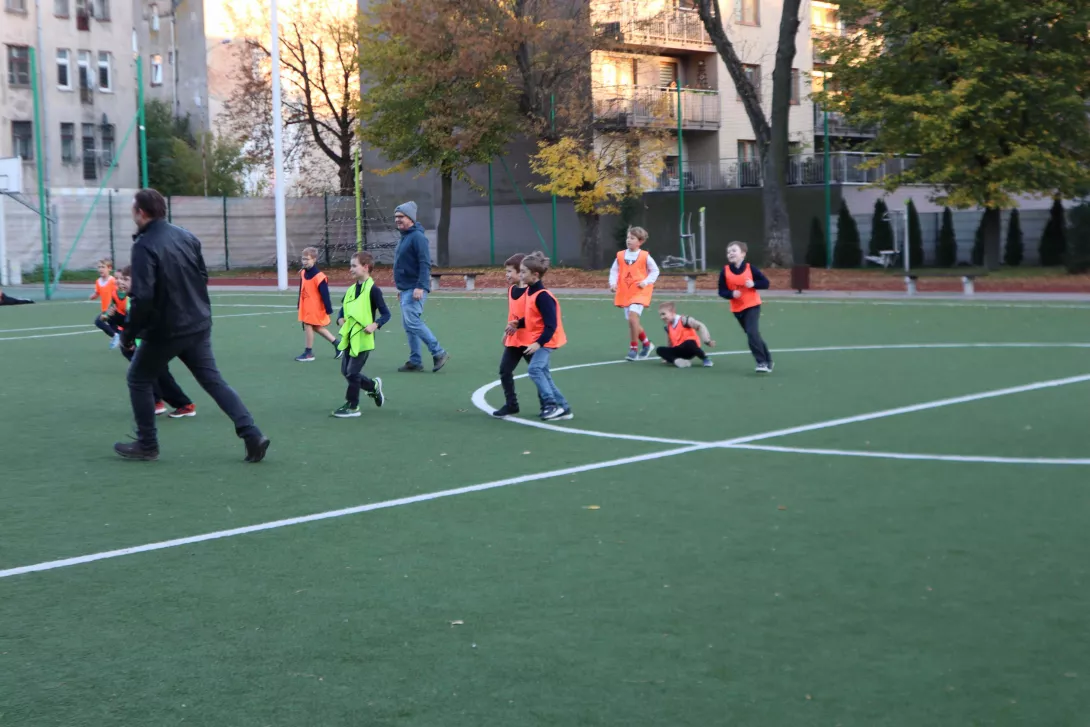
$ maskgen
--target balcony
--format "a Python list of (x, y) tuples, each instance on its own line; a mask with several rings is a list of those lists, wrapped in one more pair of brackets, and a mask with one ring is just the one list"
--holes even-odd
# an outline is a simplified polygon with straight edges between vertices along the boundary
[[(678, 97), (677, 90), (658, 87), (636, 86), (603, 86), (593, 90), (593, 98), (595, 118), (601, 126), (614, 128), (647, 127), (677, 128)], [(721, 111), (719, 93), (713, 90), (681, 89), (681, 127), (687, 130), (719, 130)]]
[(623, 0), (612, 2), (601, 0), (596, 2), (592, 15), (599, 33), (619, 43), (648, 50), (672, 49), (708, 53), (716, 53), (715, 49), (696, 10), (673, 8), (648, 16), (645, 7), (646, 3), (635, 0)]
[[(828, 120), (829, 137), (868, 138), (873, 138), (876, 134), (874, 129), (867, 129), (851, 125), (845, 121), (845, 117), (841, 114), (836, 112), (830, 112)], [(815, 136), (824, 136), (824, 113), (816, 102), (813, 106)]]
[[(746, 159), (726, 159), (716, 162), (683, 163), (683, 174), (686, 190), (711, 190), (734, 189), (762, 186), (763, 178), (760, 162)], [(865, 164), (881, 155), (855, 152), (835, 152), (830, 154), (830, 183), (845, 185), (866, 185), (878, 183), (883, 179), (911, 168), (915, 160), (911, 157), (898, 157), (885, 161), (875, 168), (864, 168)], [(788, 185), (795, 186), (825, 184), (824, 161), (822, 154), (801, 154), (789, 157), (786, 177)], [(677, 192), (680, 185), (676, 162), (667, 166), (657, 176), (648, 192)]]

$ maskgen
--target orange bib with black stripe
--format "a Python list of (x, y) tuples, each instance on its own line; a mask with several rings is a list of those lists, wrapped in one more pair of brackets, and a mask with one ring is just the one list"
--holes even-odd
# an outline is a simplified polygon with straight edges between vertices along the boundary
[(544, 344), (545, 348), (555, 349), (565, 345), (567, 341), (562, 322), (561, 309), (559, 302), (548, 290), (543, 289), (532, 294), (522, 296), (527, 298), (525, 316), (525, 329), (529, 343), (535, 342), (540, 336), (544, 329), (544, 322), (536, 303), (537, 297), (543, 294), (553, 298), (556, 304), (557, 325), (553, 335), (549, 342)]
[(729, 264), (723, 268), (727, 287), (731, 291), (737, 290), (741, 292), (740, 297), (730, 298), (731, 311), (737, 313), (756, 306), (761, 305), (761, 299), (757, 289), (744, 286), (746, 281), (754, 281), (750, 265), (746, 263), (741, 273), (736, 274), (731, 271)]
[(298, 320), (309, 325), (320, 327), (327, 326), (330, 322), (330, 317), (326, 310), (320, 291), (320, 285), (327, 280), (326, 274), (320, 272), (308, 280), (306, 276), (306, 270), (300, 270), (301, 283)]
[(622, 308), (635, 304), (646, 306), (650, 305), (654, 286), (649, 285), (641, 289), (638, 284), (648, 277), (648, 266), (647, 262), (649, 255), (645, 250), (640, 250), (636, 260), (630, 264), (624, 260), (625, 250), (617, 253), (618, 278), (615, 299), (615, 305)]

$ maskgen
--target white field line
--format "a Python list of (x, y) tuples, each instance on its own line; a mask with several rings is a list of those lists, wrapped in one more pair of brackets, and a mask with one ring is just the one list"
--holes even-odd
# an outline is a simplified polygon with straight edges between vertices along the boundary
[(202, 542), (342, 517), (504, 487), (674, 456), (712, 448), (713, 444), (690, 446), (509, 478), (490, 482), (335, 510), (187, 537), (24, 566), (0, 570), (0, 579), (24, 574), (51, 570), (142, 553), (184, 546)]
[(960, 455), (920, 454), (859, 450), (847, 450), (816, 448), (808, 448), (750, 444), (721, 445), (727, 449), (741, 449), (771, 452), (816, 455), (919, 461), (931, 461), (971, 463), (1049, 465), (1090, 465), (1090, 458), (1030, 458)]
[(27, 332), (74, 329), (86, 329), (90, 323), (55, 326), (44, 326), (14, 329), (0, 329), (0, 334)]
[[(49, 338), (78, 335), (91, 334), (97, 334), (102, 335), (103, 332), (87, 323), (86, 330), (63, 333), (39, 334), (38, 335), (7, 337), (0, 337), (0, 342)], [(250, 313), (244, 313), (220, 315), (214, 315), (212, 320), (280, 314), (288, 311), (276, 310), (278, 311), (266, 311)], [(50, 329), (25, 329), (28, 330), (52, 330)], [(0, 331), (0, 334), (10, 332), (16, 331)]]

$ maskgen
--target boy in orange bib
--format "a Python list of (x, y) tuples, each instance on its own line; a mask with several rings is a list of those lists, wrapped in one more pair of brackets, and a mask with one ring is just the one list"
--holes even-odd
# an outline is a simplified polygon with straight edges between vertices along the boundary
[(727, 249), (728, 265), (721, 271), (719, 279), (719, 296), (729, 300), (732, 312), (747, 335), (749, 347), (756, 361), (756, 373), (771, 373), (774, 365), (768, 348), (759, 333), (759, 319), (762, 300), (757, 290), (769, 289), (769, 280), (759, 269), (744, 261), (749, 247), (743, 242), (731, 242)]
[(318, 254), (317, 248), (309, 247), (303, 250), (301, 255), (303, 268), (300, 272), (300, 284), (298, 306), (298, 318), (305, 332), (305, 351), (294, 359), (299, 362), (310, 362), (315, 360), (312, 350), (315, 332), (333, 345), (335, 358), (339, 360), (344, 353), (338, 349), (339, 339), (326, 329), (330, 321), (333, 312), (326, 275), (319, 270), (316, 265)]
[(549, 260), (542, 252), (536, 252), (524, 257), (520, 267), (520, 281), (525, 288), (525, 316), (515, 327), (525, 330), (528, 342), (525, 353), (530, 359), (528, 375), (537, 388), (542, 408), (540, 419), (548, 421), (573, 419), (573, 414), (569, 405), (553, 381), (550, 370), (551, 354), (566, 343), (560, 304), (550, 291), (546, 290), (541, 280), (549, 266)]
[(120, 341), (116, 328), (116, 321), (111, 325), (107, 320), (109, 309), (114, 299), (117, 289), (116, 279), (112, 275), (112, 261), (108, 259), (103, 259), (98, 261), (97, 265), (99, 277), (95, 282), (93, 291), (89, 299), (92, 300), (99, 299), (101, 310), (99, 316), (95, 320), (94, 325), (105, 333), (111, 340), (111, 349), (116, 348)]
[(648, 358), (653, 347), (640, 321), (640, 317), (646, 307), (650, 305), (654, 284), (659, 276), (659, 268), (649, 254), (641, 249), (648, 238), (648, 232), (640, 227), (630, 227), (626, 240), (626, 250), (618, 252), (611, 268), (609, 280), (610, 290), (615, 293), (615, 305), (622, 308), (628, 325), (630, 337), (630, 348), (625, 360), (633, 361)]
[(519, 327), (520, 321), (524, 321), (526, 316), (527, 287), (522, 284), (520, 278), (521, 265), (526, 256), (520, 253), (512, 256), (505, 261), (505, 279), (509, 286), (508, 295), (508, 316), (503, 338), (504, 352), (500, 362), (499, 375), (505, 398), (505, 405), (492, 413), (499, 418), (518, 414), (520, 410), (516, 393), (513, 374), (521, 360), (531, 361), (526, 354), (526, 347), (531, 343), (528, 330), (524, 327)]
[(670, 345), (657, 347), (656, 352), (666, 365), (671, 364), (679, 368), (689, 368), (694, 358), (701, 359), (703, 367), (710, 367), (714, 364), (701, 347), (702, 343), (712, 348), (716, 344), (710, 337), (710, 333), (705, 325), (691, 316), (677, 315), (675, 303), (665, 302), (659, 305), (659, 315), (665, 325), (665, 329)]

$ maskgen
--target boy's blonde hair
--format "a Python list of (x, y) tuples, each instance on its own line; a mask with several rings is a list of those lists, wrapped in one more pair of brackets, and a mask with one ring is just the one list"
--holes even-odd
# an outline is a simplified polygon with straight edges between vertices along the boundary
[(667, 301), (661, 303), (658, 307), (660, 311), (665, 310), (676, 312), (676, 304), (673, 302)]
[(367, 268), (369, 272), (374, 270), (374, 259), (371, 253), (361, 251), (353, 254), (352, 260), (356, 261), (359, 265)]
[(744, 254), (748, 253), (748, 246), (745, 242), (739, 241), (733, 241), (727, 244), (728, 250), (730, 246), (738, 246), (742, 253)]
[(531, 272), (543, 277), (549, 269), (549, 260), (542, 251), (536, 251), (524, 257), (520, 265)]
[(113, 260), (108, 258), (104, 258), (97, 261), (96, 267), (106, 267), (112, 270), (113, 268)]
[(301, 255), (303, 257), (308, 257), (312, 258), (317, 259), (319, 255), (319, 250), (315, 247), (307, 247), (302, 250)]
[(648, 233), (644, 228), (637, 226), (630, 226), (627, 231), (628, 235), (632, 236), (639, 240), (642, 244), (646, 242), (649, 237)]

